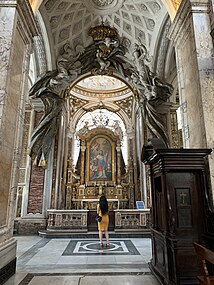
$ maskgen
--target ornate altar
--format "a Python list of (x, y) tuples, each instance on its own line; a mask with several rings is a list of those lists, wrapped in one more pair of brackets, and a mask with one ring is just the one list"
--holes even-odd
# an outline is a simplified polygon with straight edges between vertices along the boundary
[(108, 200), (110, 210), (115, 210), (121, 208), (127, 208), (127, 202), (128, 202), (126, 190), (121, 184), (121, 175), (126, 170), (121, 168), (122, 162), (121, 144), (120, 135), (113, 133), (110, 129), (104, 128), (96, 128), (86, 131), (80, 130), (78, 134), (80, 139), (80, 154), (77, 166), (77, 173), (79, 174), (78, 179), (76, 176), (75, 182), (72, 178), (72, 170), (68, 169), (68, 180), (67, 187), (72, 193), (72, 204), (74, 209), (96, 210), (97, 204), (101, 195), (104, 193)]

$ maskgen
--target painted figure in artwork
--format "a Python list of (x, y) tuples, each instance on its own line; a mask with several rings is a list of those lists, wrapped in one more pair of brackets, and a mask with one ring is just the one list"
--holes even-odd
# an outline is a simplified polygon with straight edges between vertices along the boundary
[(106, 174), (105, 170), (107, 165), (106, 163), (106, 159), (103, 153), (103, 149), (102, 151), (101, 149), (96, 157), (97, 161), (97, 168), (98, 174), (97, 178), (106, 178)]
[(112, 161), (111, 145), (107, 139), (103, 138), (99, 137), (101, 138), (96, 138), (92, 143), (90, 147), (90, 161), (89, 165), (90, 173), (90, 179), (93, 180), (97, 180), (95, 179), (102, 180), (111, 180), (112, 178), (112, 168), (111, 170), (112, 165)]

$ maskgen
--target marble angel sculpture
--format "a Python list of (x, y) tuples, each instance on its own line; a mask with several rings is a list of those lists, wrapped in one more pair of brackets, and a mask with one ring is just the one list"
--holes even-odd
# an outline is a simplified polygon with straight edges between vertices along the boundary
[(43, 102), (44, 108), (44, 113), (37, 126), (33, 131), (28, 149), (28, 153), (31, 157), (35, 166), (40, 166), (45, 168), (47, 165), (48, 158), (53, 142), (55, 135), (57, 134), (60, 121), (60, 116), (64, 102), (64, 98), (60, 96), (63, 92), (61, 94), (52, 88), (51, 80), (57, 75), (57, 71), (50, 71), (42, 77), (38, 79), (34, 86), (30, 89), (29, 93), (30, 99), (39, 98)]
[(174, 88), (169, 84), (160, 80), (155, 74), (151, 72), (149, 66), (147, 65), (150, 61), (148, 55), (146, 47), (139, 41), (139, 44), (135, 43), (133, 51), (133, 60), (135, 68), (132, 72), (128, 79), (131, 83), (136, 96), (143, 116), (147, 126), (150, 131), (154, 136), (162, 139), (166, 146), (169, 146), (169, 140), (165, 126), (162, 124), (162, 120), (156, 109), (156, 106), (166, 102), (171, 95)]
[(60, 78), (66, 78), (72, 81), (77, 78), (78, 74), (80, 74), (82, 66), (82, 63), (78, 60), (83, 53), (84, 53), (84, 49), (83, 46), (79, 45), (76, 46), (75, 51), (72, 49), (69, 43), (66, 43), (63, 47), (63, 52), (57, 58), (57, 65), (58, 73), (57, 77)]
[(29, 97), (32, 99), (36, 98), (40, 98), (43, 104), (44, 108), (44, 114), (41, 119), (37, 126), (33, 131), (30, 142), (28, 150), (29, 155), (31, 156), (34, 163), (33, 165), (46, 167), (48, 158), (53, 142), (58, 130), (62, 108), (65, 101), (63, 97), (68, 87), (77, 77), (80, 72), (81, 74), (82, 62), (78, 60), (84, 51), (84, 48), (79, 45), (75, 48), (75, 53), (68, 42), (63, 47), (63, 53), (58, 56), (56, 62), (57, 70), (47, 72), (46, 74), (42, 75), (32, 87), (29, 92)]

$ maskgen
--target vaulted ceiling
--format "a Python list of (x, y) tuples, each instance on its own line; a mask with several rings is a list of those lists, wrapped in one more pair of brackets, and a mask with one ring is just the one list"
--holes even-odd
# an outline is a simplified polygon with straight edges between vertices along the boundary
[(41, 5), (39, 10), (45, 23), (52, 49), (52, 55), (57, 57), (63, 45), (68, 41), (74, 49), (76, 45), (82, 45), (85, 47), (92, 43), (92, 39), (88, 34), (89, 28), (99, 25), (103, 22), (115, 28), (118, 32), (120, 36), (125, 38), (127, 47), (131, 50), (132, 45), (139, 40), (148, 48), (150, 56), (154, 55), (155, 49), (160, 32), (162, 32), (163, 24), (167, 15), (167, 11), (161, 0), (76, 0), (44, 0)]

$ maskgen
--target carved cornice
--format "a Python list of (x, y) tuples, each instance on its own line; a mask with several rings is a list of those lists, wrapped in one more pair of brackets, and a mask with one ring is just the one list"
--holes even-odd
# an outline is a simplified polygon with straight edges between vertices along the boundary
[(114, 141), (118, 141), (119, 140), (120, 142), (119, 136), (114, 134), (113, 131), (107, 128), (96, 128), (91, 130), (90, 130), (86, 133), (88, 134), (83, 135), (79, 135), (80, 139), (82, 140), (89, 141), (94, 137), (98, 135), (108, 136), (109, 137)]
[(170, 39), (174, 41), (174, 43), (179, 44), (180, 40), (182, 39), (181, 35), (187, 30), (189, 26), (188, 22), (189, 22), (192, 16), (192, 14), (200, 13), (201, 14), (205, 13), (208, 14), (210, 10), (210, 6), (209, 5), (208, 0), (204, 0), (200, 1), (182, 1), (181, 5), (180, 5), (177, 13), (170, 30), (168, 36)]
[(21, 20), (23, 24), (25, 29), (30, 37), (31, 38), (38, 35), (39, 33), (38, 27), (32, 10), (28, 0), (18, 0), (17, 3), (18, 3), (17, 8), (19, 14), (20, 20)]
[(72, 91), (74, 91), (78, 97), (78, 94), (81, 95), (95, 98), (99, 97), (100, 98), (112, 98), (126, 95), (130, 93), (130, 89), (126, 86), (126, 87), (119, 88), (115, 90), (92, 90), (82, 87), (75, 85), (77, 86), (72, 87)]

